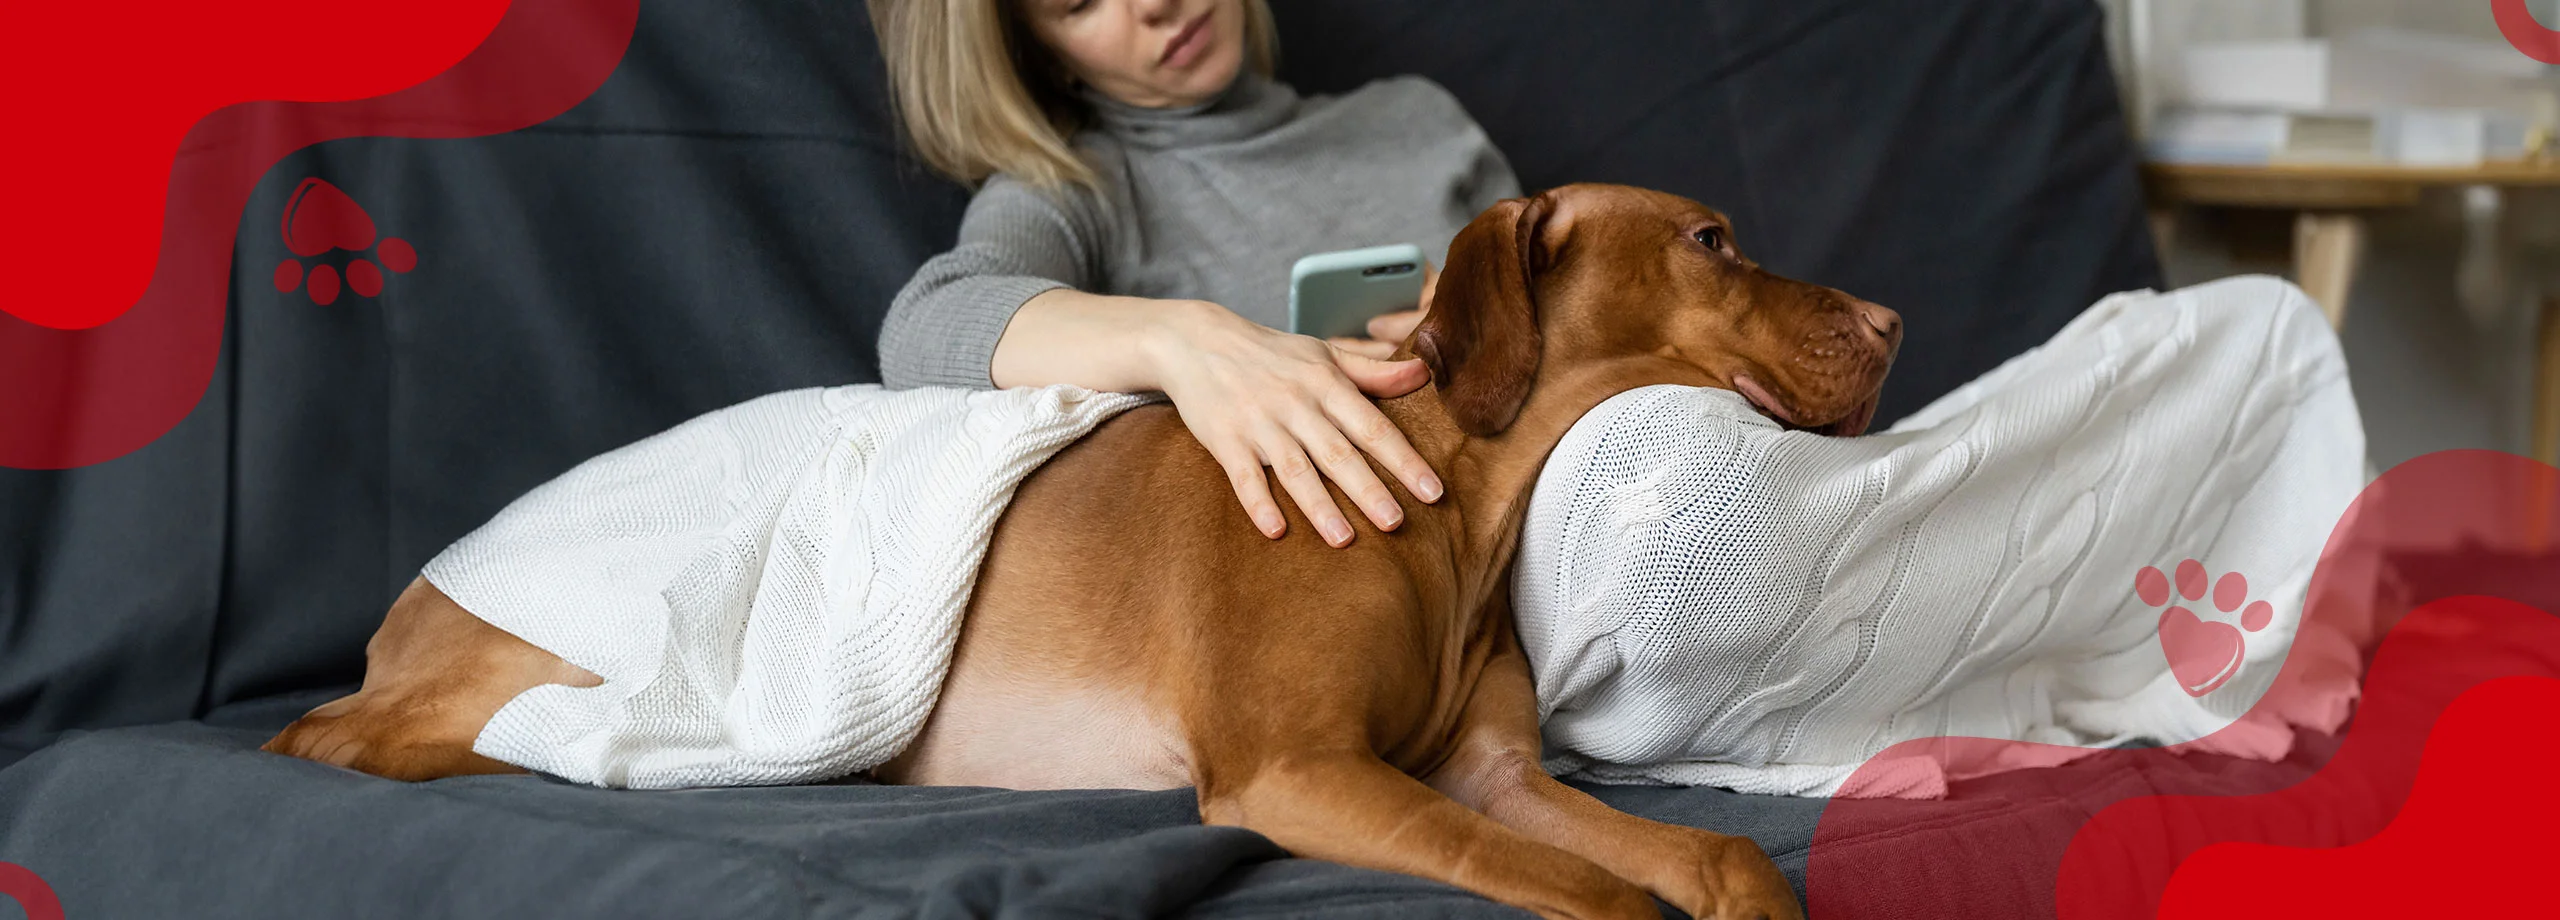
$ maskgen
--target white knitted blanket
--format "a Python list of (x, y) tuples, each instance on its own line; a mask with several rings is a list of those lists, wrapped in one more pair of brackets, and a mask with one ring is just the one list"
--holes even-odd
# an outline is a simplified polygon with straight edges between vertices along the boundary
[(596, 688), (543, 685), (504, 705), (478, 737), (473, 750), (495, 759), (590, 784), (645, 788), (816, 782), (868, 769), (893, 756), (921, 731), (948, 667), (978, 564), (1015, 487), (1040, 463), (1112, 416), (1151, 399), (1062, 387), (973, 392), (953, 389), (893, 391), (862, 385), (778, 393), (716, 411), (584, 463), (524, 496), (429, 562), (423, 575), (473, 614), (604, 678)]
[[(1842, 440), (1782, 431), (1728, 391), (1657, 386), (1617, 396), (1580, 421), (1549, 460), (1531, 503), (1514, 587), (1522, 638), (1532, 657), (1554, 770), (1605, 780), (1724, 785), (1747, 791), (1822, 795), (1889, 743), (1937, 734), (2090, 744), (2130, 737), (2188, 740), (2219, 728), (2253, 701), (2285, 651), (2318, 548), (2361, 483), (2362, 436), (2334, 338), (2306, 297), (2282, 282), (2244, 279), (2166, 295), (2122, 295), (2098, 304), (2051, 341), (1875, 437)], [(784, 392), (716, 411), (585, 463), (523, 497), (428, 563), (426, 578), (481, 618), (604, 678), (597, 688), (536, 687), (506, 704), (475, 741), (480, 754), (582, 783), (645, 788), (801, 783), (861, 772), (891, 758), (921, 731), (946, 672), (979, 562), (1014, 488), (1039, 464), (1103, 421), (1151, 398), (1072, 389), (886, 391), (868, 385)], [(2273, 623), (2248, 635), (2240, 672), (2199, 700), (2182, 690), (2155, 636), (2162, 611), (2135, 597), (2134, 572), (2191, 558), (2247, 576), (2249, 598), (2273, 602)], [(2240, 753), (2280, 757), (2290, 735), (2223, 738)], [(1947, 777), (1924, 769), (1899, 794), (1936, 795)], [(2235, 621), (2208, 601), (2184, 601), (2207, 620)], [(2331, 729), (2343, 707), (2305, 721)]]
[[(1529, 508), (1513, 592), (1521, 637), (1533, 663), (1552, 770), (1605, 781), (1716, 785), (1758, 793), (1830, 795), (1860, 764), (1895, 742), (1935, 736), (1974, 736), (2094, 747), (2133, 738), (2188, 742), (2224, 727), (2257, 700), (2290, 646), (2309, 576), (2329, 534), (2363, 484), (2363, 434), (2335, 337), (2307, 296), (2280, 280), (2239, 279), (2166, 294), (2122, 294), (2097, 304), (2051, 340), (1876, 436), (1843, 440), (1781, 430), (1728, 391), (1657, 386), (1618, 395), (1584, 417), (1549, 459)], [(2191, 695), (2164, 655), (2164, 628), (2195, 654), (2220, 654), (2219, 633), (2243, 637), (2237, 673), (2200, 696)], [(2238, 596), (2139, 596), (2136, 574), (2147, 565), (2171, 573), (2185, 559), (2200, 560), (2218, 587), (2224, 572), (2245, 575)], [(1949, 779), (2005, 765), (1929, 762), (1897, 774), (1875, 793), (1936, 797)], [(2284, 755), (2292, 735), (2251, 722), (2207, 740), (2212, 749), (2271, 759)], [(2283, 715), (2291, 723), (2335, 730), (2344, 701)], [(2273, 620), (2254, 632), (2219, 624), (2246, 624), (2249, 600), (2270, 601)], [(2203, 623), (2163, 627), (2169, 605)]]

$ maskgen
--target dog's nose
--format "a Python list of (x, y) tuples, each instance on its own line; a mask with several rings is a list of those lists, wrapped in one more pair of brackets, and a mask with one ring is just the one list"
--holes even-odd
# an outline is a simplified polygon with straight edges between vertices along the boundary
[(1856, 308), (1866, 325), (1887, 341), (1894, 341), (1900, 331), (1901, 319), (1897, 312), (1877, 304), (1860, 301)]

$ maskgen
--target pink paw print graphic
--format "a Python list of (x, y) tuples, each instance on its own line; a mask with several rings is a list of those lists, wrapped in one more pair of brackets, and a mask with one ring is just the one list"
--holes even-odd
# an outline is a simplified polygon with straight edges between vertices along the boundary
[[(409, 243), (397, 237), (380, 239), (376, 248), (377, 230), (371, 216), (341, 189), (314, 176), (301, 181), (290, 196), (284, 210), (282, 232), (288, 250), (299, 258), (286, 258), (275, 270), (274, 284), (281, 293), (304, 287), (314, 304), (331, 305), (341, 293), (341, 271), (326, 263), (305, 267), (300, 258), (314, 258), (339, 249), (359, 253), (343, 270), (343, 286), (364, 297), (374, 297), (384, 289), (384, 270), (403, 274), (417, 267), (417, 253)], [(374, 261), (362, 257), (361, 252), (375, 247)]]
[(2274, 609), (2266, 600), (2247, 602), (2247, 580), (2237, 572), (2227, 573), (2217, 581), (2211, 580), (2203, 564), (2190, 558), (2177, 564), (2175, 583), (2157, 567), (2145, 566), (2135, 575), (2135, 591), (2148, 606), (2161, 607), (2181, 598), (2190, 603), (2205, 598), (2209, 581), (2214, 606), (2226, 615), (2239, 610), (2239, 629), (2226, 622), (2206, 621), (2183, 606), (2167, 606), (2159, 621), (2158, 632), (2163, 651), (2179, 684), (2191, 696), (2200, 697), (2220, 687), (2239, 669), (2244, 651), (2243, 629), (2252, 633), (2265, 629), (2273, 621)]

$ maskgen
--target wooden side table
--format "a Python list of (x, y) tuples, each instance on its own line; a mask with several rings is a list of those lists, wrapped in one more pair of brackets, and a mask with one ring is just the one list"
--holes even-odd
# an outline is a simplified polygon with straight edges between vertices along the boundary
[[(2368, 216), (2374, 212), (2414, 206), (2429, 188), (2486, 186), (2495, 188), (2560, 187), (2560, 161), (2490, 163), (2476, 168), (2421, 168), (2380, 165), (2311, 165), (2231, 166), (2149, 163), (2144, 170), (2155, 234), (2166, 253), (2178, 206), (2211, 206), (2289, 211), (2295, 214), (2294, 266), (2297, 282), (2319, 303), (2334, 327), (2343, 328), (2346, 308), (2366, 244)], [(2560, 466), (2560, 297), (2541, 309), (2534, 387), (2532, 452), (2537, 459)]]

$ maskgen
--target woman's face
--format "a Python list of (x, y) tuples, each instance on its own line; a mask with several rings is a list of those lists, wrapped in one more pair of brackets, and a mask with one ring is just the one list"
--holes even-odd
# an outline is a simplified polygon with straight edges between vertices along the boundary
[(1244, 0), (1003, 0), (1021, 3), (1030, 32), (1085, 84), (1121, 102), (1141, 107), (1177, 107), (1205, 102), (1223, 91), (1236, 76), (1244, 61)]

